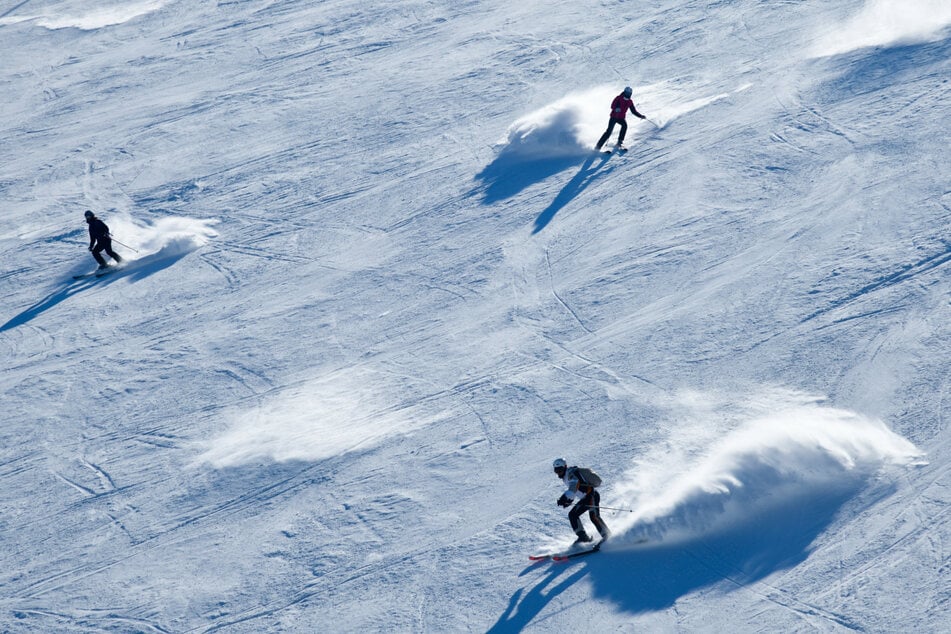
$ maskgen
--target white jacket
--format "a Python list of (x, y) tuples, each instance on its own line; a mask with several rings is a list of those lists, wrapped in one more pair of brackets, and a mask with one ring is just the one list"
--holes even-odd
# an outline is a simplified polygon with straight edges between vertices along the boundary
[(580, 485), (583, 484), (577, 473), (578, 466), (567, 467), (563, 481), (567, 489), (564, 494), (566, 498), (578, 500), (582, 499), (586, 494), (586, 492), (580, 490)]

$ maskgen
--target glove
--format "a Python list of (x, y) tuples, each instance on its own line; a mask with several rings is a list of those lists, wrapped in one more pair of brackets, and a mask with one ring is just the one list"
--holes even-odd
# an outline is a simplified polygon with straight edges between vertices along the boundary
[(91, 244), (88, 248), (89, 251), (92, 251), (93, 250), (93, 246)]
[(557, 505), (563, 507), (567, 507), (571, 505), (571, 502), (568, 497), (563, 493), (557, 501)]
[(646, 116), (642, 114), (638, 114), (637, 116), (641, 119), (646, 119)]

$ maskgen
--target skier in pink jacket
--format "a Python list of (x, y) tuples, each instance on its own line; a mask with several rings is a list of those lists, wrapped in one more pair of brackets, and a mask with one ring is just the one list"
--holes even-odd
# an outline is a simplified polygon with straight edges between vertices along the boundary
[(617, 148), (621, 150), (625, 149), (623, 143), (627, 129), (626, 116), (628, 109), (637, 117), (644, 120), (647, 117), (637, 111), (631, 98), (632, 94), (632, 87), (626, 87), (623, 92), (616, 97), (612, 101), (610, 118), (608, 128), (597, 143), (596, 149), (599, 151), (611, 135), (615, 125), (619, 125), (620, 129)]

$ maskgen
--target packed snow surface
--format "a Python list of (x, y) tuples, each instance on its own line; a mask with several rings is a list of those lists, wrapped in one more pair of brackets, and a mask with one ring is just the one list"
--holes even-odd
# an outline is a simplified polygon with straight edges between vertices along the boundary
[[(949, 632), (949, 431), (944, 410), (951, 358), (951, 134), (951, 8), (938, 1), (718, 2), (361, 1), (14, 0), (0, 7), (0, 126), (2, 403), (0, 632), (710, 631)], [(603, 517), (614, 533), (600, 553), (563, 564), (529, 562), (528, 555), (563, 550), (573, 539), (550, 462), (559, 456), (600, 473)], [(89, 208), (109, 224), (124, 265), (107, 276), (73, 278), (94, 269), (82, 213)], [(629, 115), (625, 155), (592, 152), (608, 121), (610, 101), (627, 85), (646, 121)]]

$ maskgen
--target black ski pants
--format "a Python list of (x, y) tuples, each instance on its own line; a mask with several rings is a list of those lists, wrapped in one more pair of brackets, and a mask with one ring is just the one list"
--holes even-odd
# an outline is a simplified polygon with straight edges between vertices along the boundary
[(107, 261), (102, 257), (101, 252), (105, 251), (111, 258), (117, 262), (122, 262), (121, 257), (113, 251), (111, 238), (99, 238), (96, 240), (96, 244), (91, 250), (93, 256), (100, 266), (105, 266)]
[(607, 129), (598, 142), (596, 147), (600, 150), (610, 137), (615, 125), (619, 125), (620, 129), (618, 141), (618, 144), (622, 144), (626, 134), (627, 124), (625, 119), (611, 117)]
[(587, 511), (590, 519), (592, 523), (598, 531), (602, 538), (607, 538), (610, 532), (600, 515), (600, 494), (596, 489), (591, 488), (584, 497), (571, 508), (569, 512), (569, 520), (572, 528), (577, 534), (584, 530), (581, 524), (580, 518)]

